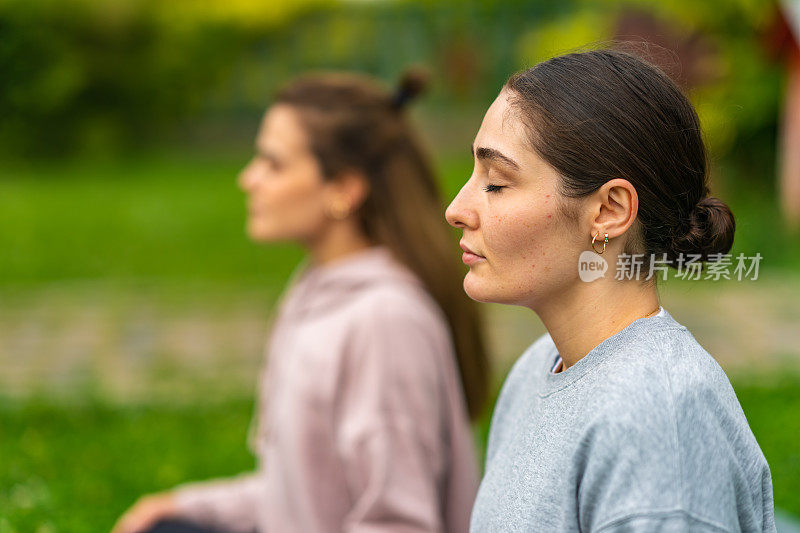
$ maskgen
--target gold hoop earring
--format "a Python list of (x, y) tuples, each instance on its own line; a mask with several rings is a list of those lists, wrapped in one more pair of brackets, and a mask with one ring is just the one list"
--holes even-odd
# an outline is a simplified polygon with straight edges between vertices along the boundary
[(604, 233), (603, 247), (602, 251), (598, 251), (595, 247), (595, 241), (598, 236), (600, 232), (598, 231), (593, 237), (591, 243), (593, 250), (597, 253), (601, 255), (603, 254), (606, 248), (606, 246), (609, 240), (608, 237), (608, 233)]
[(342, 220), (348, 217), (350, 213), (350, 206), (346, 200), (340, 200), (330, 205), (327, 210), (329, 216), (336, 220)]

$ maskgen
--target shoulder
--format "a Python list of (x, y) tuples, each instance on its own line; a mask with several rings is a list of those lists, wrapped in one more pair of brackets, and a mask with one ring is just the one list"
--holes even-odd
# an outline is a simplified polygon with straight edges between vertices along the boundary
[(348, 328), (355, 336), (375, 338), (387, 337), (396, 341), (409, 336), (422, 337), (433, 343), (440, 343), (449, 338), (447, 322), (445, 315), (433, 298), (421, 286), (395, 283), (374, 286), (361, 291), (348, 304), (350, 318)]
[(429, 314), (434, 313), (435, 303), (430, 294), (417, 284), (393, 282), (372, 285), (364, 288), (354, 295), (350, 303), (354, 315), (364, 317), (374, 313), (379, 313), (381, 317), (405, 317), (410, 318), (421, 313)]
[(535, 384), (531, 381), (534, 376), (540, 376), (549, 370), (548, 365), (556, 353), (556, 348), (549, 334), (545, 333), (533, 342), (515, 361), (507, 375), (500, 392), (498, 399), (498, 407), (501, 402), (506, 401), (522, 392), (521, 388), (530, 391), (530, 387)]
[(550, 360), (555, 356), (556, 350), (550, 335), (546, 333), (540, 337), (529, 346), (515, 362), (504, 381), (493, 409), (491, 420), (487, 454), (487, 461), (491, 460), (497, 450), (508, 435), (521, 430), (520, 423), (524, 424), (528, 420), (524, 412), (535, 403), (541, 380), (549, 368)]
[(637, 420), (642, 413), (662, 413), (674, 421), (680, 422), (683, 415), (701, 410), (728, 411), (741, 412), (738, 401), (726, 375), (714, 358), (703, 348), (685, 327), (677, 325), (667, 327), (644, 330), (617, 348), (600, 368), (595, 384), (604, 400), (604, 408), (597, 411), (618, 418), (623, 418), (625, 414), (630, 414), (632, 419)]
[(420, 287), (396, 283), (377, 285), (361, 291), (347, 305), (348, 313), (345, 335), (344, 358), (345, 370), (351, 375), (372, 374), (372, 378), (380, 381), (405, 384), (412, 382), (426, 383), (432, 387), (444, 370), (446, 357), (453, 357), (453, 347), (448, 325), (444, 314), (432, 298)]
[[(769, 478), (768, 468), (725, 373), (685, 327), (656, 329), (629, 341), (609, 359), (595, 378), (585, 408), (591, 414), (582, 434), (576, 454), (581, 472), (581, 506), (587, 510), (584, 516), (602, 521), (619, 514), (677, 509), (728, 527), (743, 517), (757, 521), (764, 507), (755, 503), (764, 497), (764, 480)], [(730, 515), (729, 509), (738, 509), (740, 517)]]
[(338, 379), (337, 409), (344, 440), (353, 440), (385, 430), (388, 424), (403, 424), (425, 434), (424, 441), (433, 443), (441, 419), (446, 375), (452, 365), (447, 365), (447, 358), (453, 357), (453, 348), (444, 317), (430, 296), (411, 287), (386, 284), (363, 290), (347, 304), (348, 314), (342, 358), (342, 372)]
[(556, 353), (556, 348), (549, 334), (545, 333), (530, 345), (513, 364), (504, 381), (500, 391), (495, 405), (492, 424), (493, 428), (501, 424), (506, 413), (524, 397), (538, 394), (538, 384), (544, 375), (550, 370), (549, 365)]
[(685, 327), (662, 328), (645, 331), (617, 347), (590, 378), (586, 406), (599, 430), (596, 436), (611, 440), (622, 447), (685, 454), (688, 448), (697, 444), (700, 434), (706, 442), (717, 442), (728, 437), (731, 430), (749, 433), (749, 428), (729, 380), (719, 365)]

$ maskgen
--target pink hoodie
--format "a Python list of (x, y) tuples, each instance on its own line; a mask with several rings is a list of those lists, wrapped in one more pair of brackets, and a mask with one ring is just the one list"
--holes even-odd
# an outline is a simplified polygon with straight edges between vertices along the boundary
[(477, 463), (452, 343), (444, 315), (414, 275), (393, 258), (385, 247), (374, 247), (326, 265), (298, 269), (280, 305), (267, 349), (269, 361), (260, 379), (260, 399), (251, 434), (251, 447), (258, 458), (258, 471), (231, 479), (183, 486), (176, 493), (183, 518), (232, 531), (257, 531), (270, 533), (363, 532), (466, 532), (478, 482)]

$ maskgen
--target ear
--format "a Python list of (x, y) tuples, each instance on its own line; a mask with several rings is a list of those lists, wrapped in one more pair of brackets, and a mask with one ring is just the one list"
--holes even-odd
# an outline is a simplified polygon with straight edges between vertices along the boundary
[(328, 182), (328, 194), (331, 199), (340, 201), (346, 200), (352, 211), (357, 210), (367, 198), (370, 189), (368, 180), (361, 171), (349, 170), (340, 173), (333, 179)]
[(599, 232), (602, 238), (603, 233), (608, 233), (610, 238), (618, 237), (624, 234), (634, 222), (638, 213), (638, 195), (633, 185), (627, 180), (620, 178), (616, 178), (607, 182), (592, 194), (591, 200), (590, 219), (591, 232), (592, 236)]

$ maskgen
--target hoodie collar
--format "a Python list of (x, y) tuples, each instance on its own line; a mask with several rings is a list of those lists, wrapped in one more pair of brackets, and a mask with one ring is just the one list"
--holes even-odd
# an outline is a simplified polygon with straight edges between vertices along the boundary
[(368, 287), (379, 285), (403, 284), (421, 285), (417, 277), (406, 267), (394, 258), (390, 250), (381, 244), (367, 248), (321, 265), (311, 263), (308, 257), (299, 264), (292, 275), (281, 310), (281, 315), (294, 317), (303, 316), (329, 310), (345, 302), (356, 293)]

